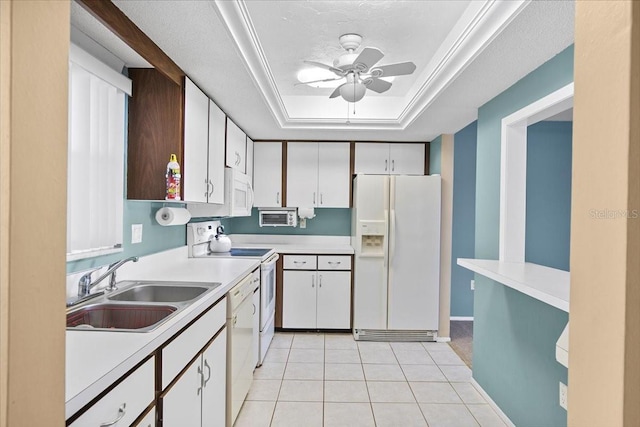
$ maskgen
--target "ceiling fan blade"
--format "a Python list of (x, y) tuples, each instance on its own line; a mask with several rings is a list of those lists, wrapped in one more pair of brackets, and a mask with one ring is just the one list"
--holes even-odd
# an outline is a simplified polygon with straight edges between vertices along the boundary
[(313, 61), (306, 60), (302, 62), (312, 65), (331, 71), (336, 74), (340, 76), (344, 76), (344, 71), (338, 68), (329, 65), (314, 61)]
[[(340, 88), (345, 85), (343, 84), (339, 86), (334, 90), (334, 92), (328, 97), (331, 98), (335, 98), (339, 96), (340, 96)], [(347, 84), (346, 82), (345, 84)]]
[(339, 77), (335, 78), (325, 79), (320, 80), (316, 80), (305, 82), (299, 82), (294, 84), (294, 86), (315, 83), (325, 82), (342, 80), (345, 77)]
[[(362, 50), (362, 51), (354, 61), (353, 63), (355, 67), (365, 72), (369, 69), (384, 57), (384, 55), (379, 49), (375, 48), (367, 47)], [(362, 64), (359, 66), (356, 64)]]
[(416, 70), (416, 65), (412, 62), (403, 62), (376, 67), (370, 71), (373, 77), (385, 77), (405, 75), (411, 74)]
[(385, 92), (391, 88), (392, 84), (384, 80), (379, 79), (375, 78), (367, 79), (364, 82), (367, 88), (375, 92), (380, 93)]

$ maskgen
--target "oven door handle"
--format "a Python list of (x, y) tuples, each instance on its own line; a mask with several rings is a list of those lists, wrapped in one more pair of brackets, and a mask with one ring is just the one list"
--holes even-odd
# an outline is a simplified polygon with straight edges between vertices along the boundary
[(272, 268), (275, 264), (279, 258), (279, 254), (277, 253), (275, 253), (275, 254), (263, 263), (261, 265), (261, 270), (266, 270)]

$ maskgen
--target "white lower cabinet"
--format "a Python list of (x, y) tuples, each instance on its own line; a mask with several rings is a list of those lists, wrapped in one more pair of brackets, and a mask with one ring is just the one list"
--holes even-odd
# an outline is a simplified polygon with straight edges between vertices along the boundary
[(316, 275), (316, 271), (284, 271), (283, 276), (283, 322), (282, 324), (284, 328), (316, 328), (316, 322)]
[(134, 371), (79, 417), (70, 426), (74, 427), (93, 426), (130, 426), (153, 401), (155, 397), (154, 381), (155, 377), (155, 358), (151, 357), (148, 361)]
[(163, 404), (162, 421), (164, 427), (200, 426), (221, 427), (225, 425), (226, 386), (226, 352), (227, 332), (225, 327), (210, 345), (206, 347), (169, 389), (162, 399)]
[(317, 307), (316, 320), (316, 327), (320, 329), (350, 329), (351, 290), (351, 273), (344, 271), (318, 271)]
[[(351, 316), (351, 271), (335, 271), (315, 270), (316, 263), (313, 255), (312, 270), (302, 270), (298, 269), (284, 270), (283, 275), (283, 308), (282, 327), (298, 329), (349, 329)], [(292, 261), (299, 261), (301, 256), (292, 256), (289, 261), (285, 255), (284, 265), (298, 266)], [(344, 261), (343, 268), (348, 264)]]

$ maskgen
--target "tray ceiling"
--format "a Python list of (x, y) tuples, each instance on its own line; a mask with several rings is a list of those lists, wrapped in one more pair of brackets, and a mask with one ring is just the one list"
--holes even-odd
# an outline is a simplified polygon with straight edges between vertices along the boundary
[[(429, 140), (442, 133), (455, 132), (477, 117), (477, 108), (572, 43), (574, 5), (572, 1), (296, 1), (204, 1), (137, 1), (115, 0), (115, 4), (153, 40), (215, 101), (254, 139), (318, 139)], [(333, 89), (298, 85), (297, 72), (310, 67), (302, 61), (312, 60), (329, 64), (344, 51), (337, 39), (343, 33), (357, 33), (363, 36), (362, 47), (378, 47), (385, 55), (378, 65), (412, 60), (418, 68), (412, 75), (396, 77), (390, 90), (381, 95), (368, 90), (362, 101), (350, 105), (340, 97), (328, 99)], [(90, 18), (77, 5), (72, 8), (72, 25), (104, 46), (130, 66), (139, 66), (128, 51), (113, 40), (108, 31)]]

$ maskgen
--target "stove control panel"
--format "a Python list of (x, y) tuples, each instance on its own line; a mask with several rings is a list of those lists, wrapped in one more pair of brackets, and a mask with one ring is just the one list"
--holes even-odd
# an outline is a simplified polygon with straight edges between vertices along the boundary
[(219, 221), (204, 221), (206, 222), (192, 223), (187, 224), (187, 242), (189, 257), (207, 255), (209, 241), (213, 239), (217, 233), (217, 227), (221, 225)]

